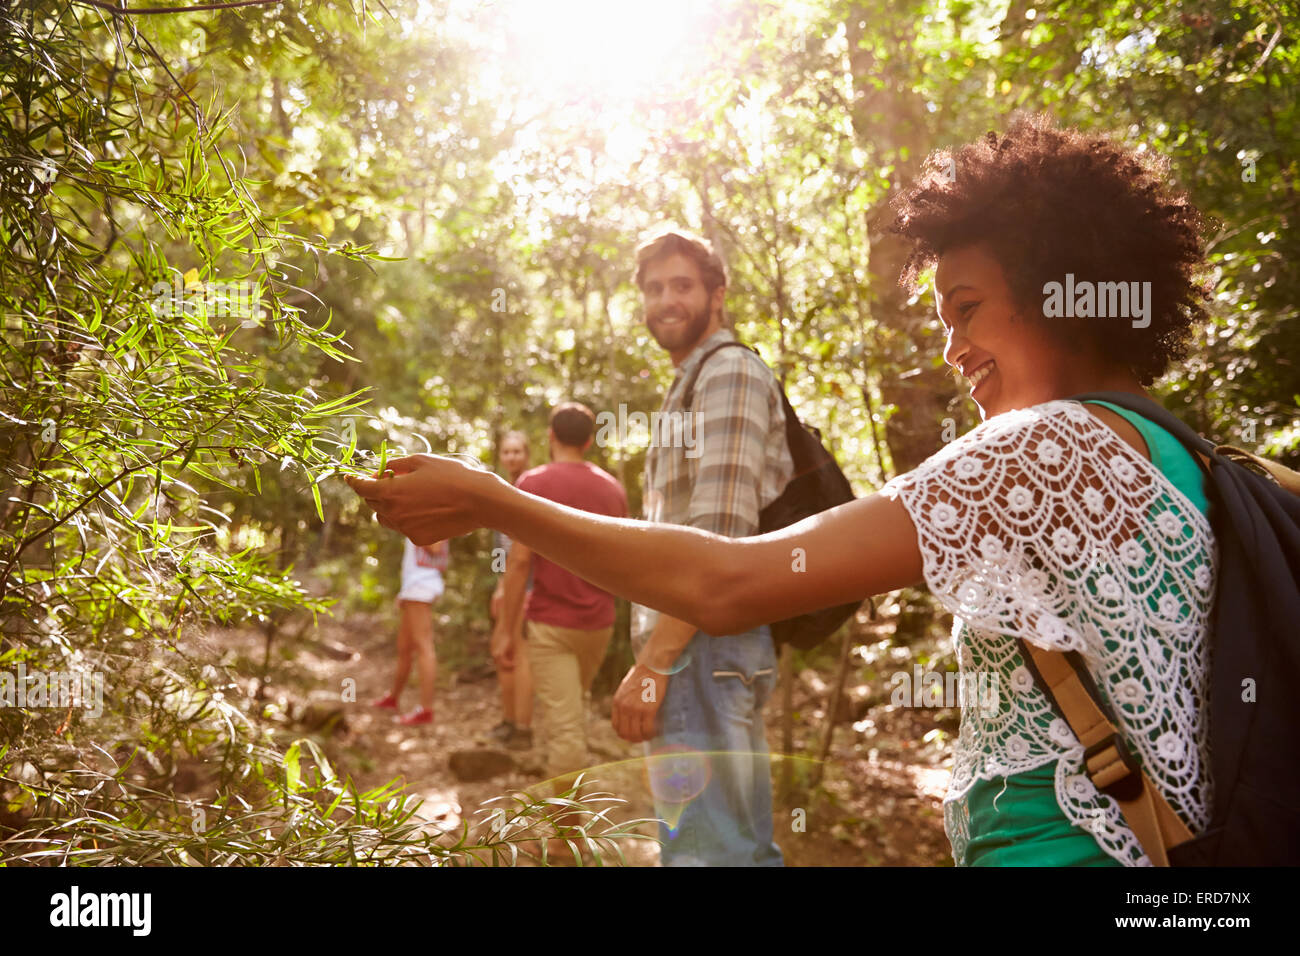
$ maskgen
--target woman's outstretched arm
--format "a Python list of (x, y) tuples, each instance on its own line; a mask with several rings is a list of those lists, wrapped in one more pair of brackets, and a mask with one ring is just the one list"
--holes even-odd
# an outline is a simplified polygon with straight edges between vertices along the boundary
[(863, 598), (922, 581), (922, 566), (915, 527), (901, 503), (876, 495), (859, 499), (769, 534), (745, 538), (728, 538), (688, 527), (605, 517), (560, 505), (521, 491), (489, 473), (472, 470), (451, 459), (419, 454), (389, 462), (394, 478), (347, 480), (375, 511), (381, 523), (420, 543), (461, 535), (480, 527), (493, 527), (600, 588), (687, 621), (710, 634), (732, 634), (796, 614)]

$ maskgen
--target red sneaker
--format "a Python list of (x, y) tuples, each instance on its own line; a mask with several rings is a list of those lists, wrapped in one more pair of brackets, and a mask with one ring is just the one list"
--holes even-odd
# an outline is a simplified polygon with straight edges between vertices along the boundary
[(433, 723), (433, 712), (421, 706), (419, 706), (407, 714), (397, 718), (397, 722), (403, 725), (408, 726), (420, 725)]
[(390, 693), (372, 702), (371, 706), (380, 709), (387, 709), (396, 711), (398, 708), (398, 698)]

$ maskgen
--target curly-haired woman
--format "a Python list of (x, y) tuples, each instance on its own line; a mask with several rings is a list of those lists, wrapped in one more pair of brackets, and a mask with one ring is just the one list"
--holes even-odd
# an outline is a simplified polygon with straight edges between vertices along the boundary
[[(351, 481), (386, 524), (424, 542), (491, 524), (597, 585), (720, 634), (923, 582), (956, 618), (954, 636), (962, 674), (996, 677), (997, 700), (964, 709), (945, 816), (956, 862), (973, 865), (1141, 865), (1150, 862), (1118, 808), (1084, 773), (1082, 744), (1034, 680), (1017, 642), (1079, 653), (1147, 776), (1191, 832), (1205, 828), (1210, 798), (1204, 710), (1207, 624), (1215, 582), (1215, 551), (1199, 469), (1175, 439), (1144, 419), (1113, 407), (1069, 401), (1070, 396), (1103, 390), (1140, 394), (1184, 349), (1188, 331), (1203, 315), (1201, 220), (1194, 207), (1170, 189), (1160, 160), (1103, 139), (1028, 119), (953, 152), (932, 155), (920, 180), (897, 201), (894, 229), (914, 245), (902, 279), (911, 288), (932, 264), (938, 318), (947, 334), (944, 359), (968, 381), (984, 423), (876, 493), (767, 535), (732, 540), (689, 528), (599, 518), (522, 495), (492, 477), (428, 455), (393, 462), (396, 478)], [(806, 573), (793, 573), (791, 553), (804, 552)], [(1078, 301), (1060, 302), (1067, 287)]]

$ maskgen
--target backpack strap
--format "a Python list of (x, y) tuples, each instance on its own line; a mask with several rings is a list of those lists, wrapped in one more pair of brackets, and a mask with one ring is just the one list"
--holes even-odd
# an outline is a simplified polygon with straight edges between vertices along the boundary
[[(1058, 708), (1085, 750), (1085, 770), (1094, 785), (1118, 802), (1125, 819), (1154, 866), (1169, 867), (1168, 850), (1194, 838), (1192, 833), (1137, 763), (1120, 732), (1102, 706), (1100, 694), (1077, 653), (1047, 650), (1019, 639), (1021, 653), (1038, 684)], [(1219, 449), (1151, 399), (1127, 393), (1101, 392), (1071, 397), (1080, 402), (1104, 401), (1135, 412), (1174, 435), (1193, 455), (1208, 474), (1211, 458)]]
[(712, 348), (704, 354), (687, 381), (683, 401), (683, 407), (689, 410), (693, 402), (695, 384), (704, 365), (711, 356), (721, 350), (732, 347), (744, 348), (759, 356), (757, 350), (746, 344), (736, 341), (727, 341)]
[[(806, 428), (821, 441), (821, 431), (814, 426), (805, 426), (791, 405), (784, 390), (777, 385), (781, 397), (786, 429), (786, 444), (794, 464), (794, 478), (816, 469), (821, 463), (820, 459), (808, 453), (809, 445), (799, 439)], [(741, 342), (729, 341), (712, 348), (705, 354), (688, 379), (683, 397), (683, 408), (689, 410), (693, 402), (696, 381), (705, 363), (715, 353), (725, 348), (734, 347), (747, 349), (762, 361), (761, 355), (753, 347)]]
[(1300, 473), (1278, 463), (1231, 445), (1216, 445), (1197, 433), (1162, 406), (1147, 397), (1124, 392), (1098, 392), (1072, 396), (1071, 400), (1084, 402), (1095, 401), (1108, 402), (1143, 416), (1169, 432), (1187, 448), (1208, 474), (1214, 458), (1222, 458), (1247, 467), (1269, 478), (1291, 494), (1300, 495)]
[(1169, 867), (1167, 850), (1193, 838), (1192, 833), (1134, 759), (1121, 734), (1099, 703), (1097, 690), (1077, 653), (1046, 650), (1019, 638), (1022, 655), (1039, 685), (1060, 711), (1085, 750), (1085, 770), (1094, 785), (1117, 801), (1125, 819), (1154, 866)]
[(1225, 444), (1215, 446), (1214, 453), (1219, 456), (1265, 474), (1287, 491), (1294, 495), (1300, 496), (1300, 473), (1283, 465), (1234, 446)]
[[(1226, 666), (1229, 672), (1257, 675), (1264, 669), (1285, 689), (1300, 662), (1300, 650), (1292, 639), (1300, 612), (1300, 497), (1295, 472), (1239, 450), (1210, 443), (1146, 396), (1130, 393), (1097, 393), (1072, 397), (1076, 400), (1100, 399), (1135, 412), (1163, 427), (1192, 452), (1205, 471), (1211, 521), (1221, 556), (1208, 645), (1215, 671)], [(1209, 754), (1214, 790), (1212, 816), (1207, 829), (1176, 855), (1192, 865), (1222, 862), (1254, 862), (1259, 858), (1286, 860), (1280, 846), (1295, 846), (1300, 820), (1287, 820), (1274, 810), (1300, 804), (1279, 795), (1283, 783), (1295, 783), (1276, 773), (1295, 764), (1294, 716), (1279, 710), (1286, 692), (1270, 695), (1273, 709), (1266, 722), (1252, 706), (1247, 717), (1238, 706), (1240, 690), (1235, 681), (1213, 674), (1205, 704), (1211, 729)]]

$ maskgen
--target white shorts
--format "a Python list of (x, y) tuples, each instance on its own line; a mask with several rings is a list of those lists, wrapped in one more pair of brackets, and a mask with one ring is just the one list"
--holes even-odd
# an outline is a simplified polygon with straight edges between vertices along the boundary
[(430, 578), (416, 581), (404, 581), (400, 592), (396, 599), (400, 601), (412, 601), (433, 604), (444, 594), (444, 586), (441, 576), (438, 571), (433, 571)]
[(438, 600), (444, 592), (444, 583), (441, 573), (435, 568), (423, 566), (419, 559), (419, 549), (407, 539), (404, 543), (404, 549), (400, 591), (397, 596), (398, 601), (413, 601), (432, 604)]

